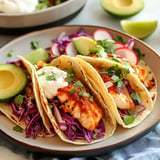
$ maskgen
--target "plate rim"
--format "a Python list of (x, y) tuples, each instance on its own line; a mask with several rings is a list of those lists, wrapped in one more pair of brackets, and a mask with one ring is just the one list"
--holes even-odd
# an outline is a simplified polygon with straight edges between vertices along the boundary
[[(55, 152), (63, 153), (66, 152), (65, 154), (71, 156), (71, 155), (82, 156), (87, 156), (88, 154), (88, 152), (91, 156), (91, 152), (96, 151), (99, 152), (97, 151), (105, 152), (105, 153), (113, 148), (117, 148), (117, 145), (123, 145), (124, 147), (126, 143), (126, 146), (129, 142), (130, 143), (139, 138), (150, 131), (150, 129), (154, 127), (158, 122), (160, 118), (160, 114), (159, 117), (157, 117), (151, 125), (137, 134), (125, 140), (118, 143), (117, 142), (115, 147), (115, 144), (108, 146), (101, 147), (92, 149), (84, 150), (77, 150), (75, 151), (79, 153), (71, 153), (74, 151), (62, 150), (60, 151), (56, 150), (52, 150), (45, 148), (43, 148), (31, 145), (30, 146), (35, 148), (39, 148), (42, 151), (46, 151), (53, 152), (55, 155)], [(111, 31), (119, 33), (126, 37), (127, 36), (128, 38), (132, 37), (132, 36), (121, 31), (106, 27), (89, 25), (69, 25), (65, 26), (58, 26), (41, 30), (35, 31), (28, 33), (27, 33), (16, 38), (15, 38), (7, 43), (7, 44), (0, 48), (0, 51), (4, 49), (17, 40), (21, 39), (22, 38), (27, 36), (29, 37), (30, 35), (37, 34), (44, 32), (49, 32), (51, 30), (58, 28), (62, 28), (66, 27), (68, 28), (75, 27), (82, 28), (84, 27), (103, 28), (111, 30)], [(160, 57), (153, 48), (148, 45), (142, 41), (138, 39), (135, 38), (137, 42), (138, 40), (140, 44), (141, 42), (143, 46), (144, 44), (149, 50), (150, 48), (159, 59)], [(9, 137), (20, 143), (24, 144), (28, 146), (29, 146), (29, 144), (24, 143), (20, 141), (20, 142), (12, 137), (8, 135), (8, 137)], [(2, 132), (6, 135), (7, 135), (3, 130)], [(122, 142), (125, 142), (124, 146), (122, 143)], [(96, 154), (94, 153), (96, 152), (92, 153), (92, 154)]]

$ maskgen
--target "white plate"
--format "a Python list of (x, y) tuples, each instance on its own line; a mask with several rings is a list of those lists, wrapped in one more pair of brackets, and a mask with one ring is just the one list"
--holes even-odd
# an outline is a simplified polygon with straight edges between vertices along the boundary
[[(64, 154), (62, 155), (75, 156), (93, 156), (103, 154), (109, 151), (117, 148), (127, 144), (138, 138), (148, 132), (158, 121), (160, 117), (160, 108), (159, 110), (160, 103), (159, 98), (160, 100), (160, 72), (156, 69), (160, 67), (160, 57), (155, 52), (155, 51), (141, 41), (136, 39), (135, 47), (140, 49), (141, 52), (146, 54), (145, 55), (144, 61), (150, 66), (156, 77), (158, 86), (157, 91), (157, 99), (155, 103), (153, 112), (139, 125), (131, 129), (124, 129), (120, 127), (116, 130), (115, 134), (110, 138), (102, 142), (90, 145), (79, 145), (81, 146), (66, 143), (61, 141), (57, 136), (52, 138), (38, 138), (34, 140), (30, 138), (25, 138), (25, 135), (21, 133), (18, 133), (12, 130), (14, 124), (8, 120), (8, 119), (1, 115), (0, 118), (1, 125), (0, 127), (1, 131), (9, 137), (17, 142), (26, 146), (31, 150), (43, 151), (46, 153), (48, 152), (52, 154), (59, 155)], [(24, 55), (31, 51), (30, 42), (34, 40), (39, 41), (41, 47), (46, 48), (52, 45), (52, 40), (56, 38), (63, 30), (68, 34), (76, 32), (83, 27), (85, 31), (91, 34), (98, 28), (103, 28), (105, 27), (87, 26), (59, 26), (61, 27), (56, 27), (27, 34), (16, 39), (10, 42), (6, 45), (0, 49), (0, 63), (4, 63), (8, 60), (16, 60), (15, 56), (11, 57), (12, 58), (7, 58), (7, 54), (11, 49), (16, 54)], [(121, 36), (126, 43), (130, 37), (130, 36), (121, 32), (113, 30), (114, 29), (104, 28), (107, 30), (115, 37), (117, 35)]]
[(61, 20), (70, 16), (80, 10), (85, 4), (87, 0), (69, 0), (59, 5), (54, 6), (43, 10), (31, 13), (23, 14), (14, 14), (0, 13), (0, 27), (5, 28), (16, 28), (23, 28), (28, 27), (39, 26), (55, 22)]

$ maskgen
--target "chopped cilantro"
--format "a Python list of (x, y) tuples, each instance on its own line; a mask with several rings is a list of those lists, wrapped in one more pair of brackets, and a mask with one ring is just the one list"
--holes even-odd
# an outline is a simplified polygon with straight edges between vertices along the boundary
[(90, 98), (89, 96), (89, 101), (92, 102), (93, 102), (93, 96), (91, 96)]
[(131, 115), (133, 115), (137, 112), (134, 110), (128, 110), (128, 113)]
[(82, 81), (77, 81), (72, 85), (75, 87), (82, 89), (84, 87), (82, 83), (80, 82)]
[[(116, 86), (117, 88), (121, 88), (123, 85), (123, 81), (119, 79)], [(113, 82), (114, 82), (114, 81), (113, 80)]]
[(100, 70), (100, 74), (105, 74), (109, 76), (110, 77), (112, 77), (112, 75), (115, 75), (121, 78), (127, 77), (125, 76), (130, 72), (129, 69), (125, 68), (119, 68), (117, 64), (113, 65), (112, 67), (106, 68)]
[(98, 39), (97, 44), (103, 47), (105, 52), (109, 54), (111, 54), (115, 53), (115, 48), (116, 50), (114, 43), (116, 42), (112, 40), (99, 40)]
[(50, 108), (51, 110), (53, 107), (53, 106), (50, 102), (48, 105)]
[(65, 71), (72, 77), (76, 76), (75, 75), (75, 71), (72, 69), (70, 68)]
[(39, 42), (37, 41), (31, 41), (30, 45), (31, 43), (31, 48), (34, 49), (38, 49), (39, 47)]
[(139, 101), (137, 102), (141, 103), (141, 98), (139, 94), (135, 92), (131, 93), (131, 98), (134, 100)]
[(13, 50), (10, 50), (7, 55), (8, 57), (12, 57), (14, 54)]
[(120, 42), (124, 44), (125, 44), (125, 43), (122, 38), (121, 36), (116, 35), (115, 40), (116, 42)]
[(70, 90), (70, 95), (72, 95), (76, 90), (77, 89), (73, 88)]
[(20, 126), (17, 125), (13, 127), (13, 130), (17, 132), (21, 132), (22, 134), (23, 130)]
[(118, 58), (114, 57), (108, 57), (108, 59), (109, 59), (116, 62), (120, 63), (120, 60)]
[(141, 53), (139, 49), (137, 48), (133, 48), (133, 50), (136, 54), (138, 58), (138, 61), (142, 59), (145, 55), (146, 54)]
[(23, 102), (23, 100), (24, 96), (22, 95), (17, 95), (14, 99), (14, 103), (18, 105), (22, 104)]
[(55, 81), (56, 80), (58, 75), (56, 73), (52, 72), (52, 74), (48, 75), (46, 74), (45, 76), (47, 81), (53, 81), (51, 80)]
[(74, 82), (75, 81), (74, 78), (70, 77), (66, 77), (65, 80), (67, 82)]
[(51, 3), (50, 4), (48, 0), (39, 0), (39, 2), (37, 6), (36, 7), (37, 12), (39, 10), (45, 9), (52, 6)]
[(128, 125), (133, 123), (135, 119), (135, 117), (133, 116), (124, 115), (123, 118), (125, 124)]
[(90, 94), (84, 90), (82, 90), (79, 92), (79, 96), (83, 96), (89, 98), (90, 96)]

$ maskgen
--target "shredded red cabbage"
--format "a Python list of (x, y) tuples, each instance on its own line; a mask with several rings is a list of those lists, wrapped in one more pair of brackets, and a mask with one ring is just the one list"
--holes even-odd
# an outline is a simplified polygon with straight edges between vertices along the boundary
[(92, 37), (83, 30), (85, 29), (80, 29), (78, 32), (68, 35), (64, 32), (61, 33), (56, 39), (52, 40), (53, 43), (57, 43), (57, 47), (60, 54), (61, 55), (65, 53), (65, 48), (67, 44), (71, 42), (73, 38), (80, 37), (81, 36)]
[(27, 138), (32, 137), (35, 139), (37, 137), (38, 133), (43, 133), (43, 137), (44, 136), (47, 134), (46, 130), (44, 126), (38, 110), (36, 105), (35, 101), (31, 100), (29, 97), (25, 96), (24, 95), (23, 103), (19, 105), (14, 103), (14, 102), (11, 103), (13, 114), (17, 116), (20, 122), (23, 119), (25, 122), (27, 126), (25, 130), (26, 136)]
[[(64, 127), (65, 125), (65, 129), (61, 129), (61, 127), (60, 128), (65, 134), (68, 138), (69, 140), (73, 141), (77, 139), (85, 139), (89, 144), (92, 140), (97, 139), (99, 139), (103, 137), (104, 137), (105, 133), (105, 128), (103, 120), (100, 121), (99, 124), (94, 131), (90, 131), (86, 129), (83, 127), (82, 126), (77, 119), (74, 118), (70, 115), (66, 113), (60, 109), (59, 108), (60, 104), (59, 100), (55, 97), (55, 98), (49, 100), (49, 104), (50, 102), (52, 105), (57, 107), (61, 117), (65, 122), (66, 123), (59, 123), (59, 126), (63, 126)], [(54, 111), (52, 109), (53, 113), (54, 115)], [(58, 119), (55, 114), (56, 119)]]
[[(39, 133), (43, 134), (43, 136), (46, 136), (48, 134), (46, 129), (44, 125), (41, 117), (37, 107), (36, 101), (33, 99), (32, 99), (26, 95), (24, 92), (23, 103), (21, 104), (17, 104), (13, 101), (11, 102), (12, 112), (19, 120), (20, 122), (23, 119), (25, 122), (27, 126), (25, 130), (26, 136), (27, 138), (32, 137), (35, 139)], [(16, 65), (16, 66), (20, 67), (25, 70), (27, 70), (22, 62), (23, 61), (18, 60), (18, 61), (7, 62), (7, 63)], [(51, 128), (51, 133), (55, 133), (53, 128)]]

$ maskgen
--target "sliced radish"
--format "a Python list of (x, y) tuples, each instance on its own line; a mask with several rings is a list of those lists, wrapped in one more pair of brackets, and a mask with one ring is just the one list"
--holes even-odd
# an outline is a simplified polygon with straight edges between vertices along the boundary
[(124, 44), (120, 42), (116, 42), (114, 43), (117, 50), (117, 48), (127, 47), (124, 45), (126, 44)]
[(122, 48), (118, 48), (115, 52), (115, 54), (127, 59), (131, 62), (135, 64), (139, 63), (138, 62), (138, 58), (136, 54), (133, 50), (130, 49), (125, 47), (120, 47)]
[(96, 40), (105, 40), (105, 39), (109, 40), (113, 40), (113, 38), (111, 34), (106, 30), (102, 29), (100, 29), (96, 30), (93, 34), (93, 38)]
[(77, 51), (74, 46), (72, 42), (68, 43), (65, 49), (65, 53), (69, 56), (73, 57), (77, 55)]
[(58, 45), (59, 44), (55, 43), (51, 46), (51, 54), (54, 56), (59, 56), (60, 54), (60, 53), (57, 47)]

